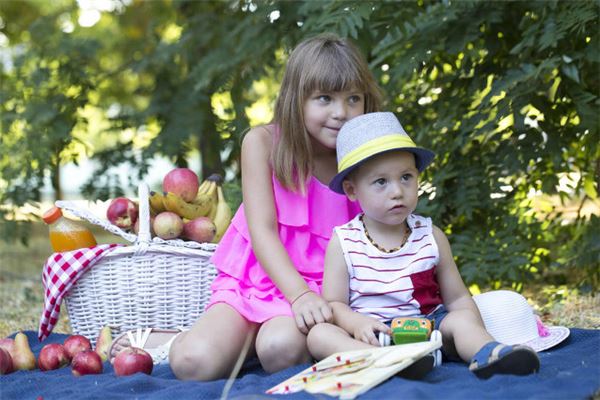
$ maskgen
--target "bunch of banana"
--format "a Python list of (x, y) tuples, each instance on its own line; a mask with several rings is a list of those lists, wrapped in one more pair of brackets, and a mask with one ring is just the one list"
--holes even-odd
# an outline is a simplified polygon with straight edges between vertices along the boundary
[(200, 185), (199, 193), (205, 193), (205, 196), (210, 197), (211, 207), (207, 215), (214, 223), (216, 227), (216, 233), (212, 243), (218, 243), (230, 224), (232, 217), (232, 212), (225, 198), (222, 187), (223, 178), (218, 174), (212, 174)]
[(175, 213), (187, 221), (200, 217), (208, 217), (213, 221), (216, 227), (216, 235), (212, 242), (217, 243), (221, 238), (230, 224), (232, 217), (232, 211), (225, 199), (221, 185), (223, 180), (221, 176), (217, 174), (213, 174), (203, 181), (200, 185), (195, 199), (190, 202), (186, 202), (177, 194), (170, 192), (165, 193), (151, 192), (149, 199), (151, 211), (154, 215), (158, 214), (164, 211), (170, 211)]
[(196, 218), (208, 216), (213, 206), (216, 202), (217, 193), (216, 190), (216, 185), (214, 182), (204, 181), (198, 191), (196, 198), (191, 202), (186, 202), (178, 195), (168, 191), (163, 197), (163, 204), (165, 209), (175, 213), (181, 217), (187, 219), (192, 220)]
[(163, 199), (165, 197), (163, 193), (151, 191), (150, 194), (149, 200), (150, 210), (153, 215), (156, 215), (166, 210)]
[(219, 184), (217, 188), (217, 201), (216, 206), (215, 215), (212, 219), (216, 227), (216, 233), (212, 243), (218, 243), (230, 224), (232, 217), (232, 213), (231, 209), (225, 199), (221, 185)]
[(213, 174), (203, 181), (201, 184), (196, 197), (193, 201), (193, 203), (203, 205), (208, 205), (208, 210), (206, 216), (213, 220), (215, 213), (217, 201), (217, 188), (221, 181), (221, 177), (217, 174)]

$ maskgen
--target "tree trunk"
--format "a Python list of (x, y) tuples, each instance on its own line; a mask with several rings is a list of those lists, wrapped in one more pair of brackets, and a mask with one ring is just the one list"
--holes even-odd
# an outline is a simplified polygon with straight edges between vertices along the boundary
[(224, 170), (221, 158), (222, 143), (221, 138), (216, 126), (216, 118), (213, 113), (210, 101), (210, 96), (203, 97), (200, 101), (201, 110), (202, 108), (204, 119), (199, 136), (199, 151), (201, 159), (201, 169), (200, 173), (203, 179), (214, 173), (224, 176)]
[(57, 164), (53, 167), (53, 171), (51, 173), (51, 183), (55, 193), (55, 200), (62, 200), (63, 198), (63, 194), (61, 185), (60, 180), (60, 170), (61, 168), (60, 163), (55, 163)]

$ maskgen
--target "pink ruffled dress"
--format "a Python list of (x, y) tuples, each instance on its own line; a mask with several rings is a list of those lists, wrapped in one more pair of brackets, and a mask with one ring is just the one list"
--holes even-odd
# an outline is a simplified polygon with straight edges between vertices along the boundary
[[(320, 294), (322, 282), (325, 251), (334, 227), (346, 223), (361, 211), (358, 204), (347, 199), (345, 195), (335, 193), (315, 178), (311, 176), (305, 195), (284, 189), (274, 175), (272, 181), (278, 221), (279, 236), (293, 263), (312, 291)], [(217, 303), (226, 303), (234, 308), (249, 321), (261, 323), (277, 316), (293, 316), (290, 305), (263, 269), (253, 251), (243, 206), (242, 204), (235, 215), (230, 226), (221, 240), (211, 260), (218, 269), (218, 274), (212, 285), (212, 295), (207, 308)]]

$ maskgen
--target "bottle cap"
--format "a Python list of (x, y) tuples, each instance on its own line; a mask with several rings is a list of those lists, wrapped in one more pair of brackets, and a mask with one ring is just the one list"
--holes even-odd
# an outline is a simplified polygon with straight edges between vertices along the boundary
[(62, 216), (62, 212), (59, 207), (54, 206), (48, 210), (44, 213), (42, 217), (43, 221), (47, 224), (50, 224), (54, 222), (59, 218)]

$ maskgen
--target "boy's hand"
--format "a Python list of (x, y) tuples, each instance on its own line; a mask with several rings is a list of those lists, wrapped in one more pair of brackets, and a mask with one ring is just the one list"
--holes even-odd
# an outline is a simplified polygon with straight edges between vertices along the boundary
[(327, 322), (331, 322), (333, 318), (331, 307), (322, 297), (311, 291), (309, 291), (294, 301), (291, 307), (294, 314), (295, 319), (298, 329), (306, 335), (311, 328), (318, 323)]
[(379, 347), (380, 345), (377, 333), (382, 332), (391, 335), (391, 329), (390, 327), (374, 318), (364, 315), (358, 315), (357, 322), (354, 327), (352, 334), (355, 339), (371, 345)]

